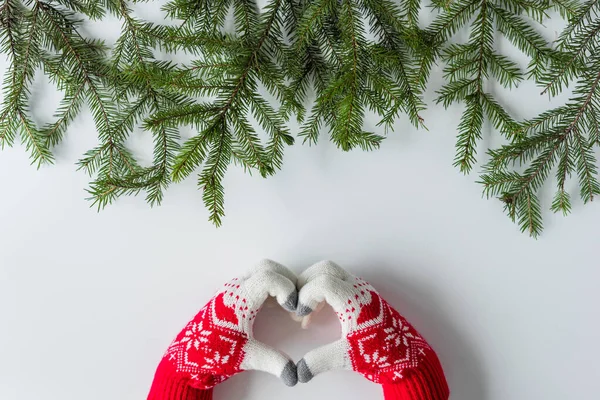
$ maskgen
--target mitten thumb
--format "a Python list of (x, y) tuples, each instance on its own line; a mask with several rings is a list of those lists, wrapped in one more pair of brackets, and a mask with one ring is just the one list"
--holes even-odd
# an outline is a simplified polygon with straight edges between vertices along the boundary
[(298, 381), (296, 366), (290, 358), (281, 352), (265, 344), (251, 338), (244, 348), (245, 355), (241, 365), (242, 370), (256, 370), (269, 373), (278, 377), (288, 386), (294, 386)]
[(321, 373), (331, 370), (343, 369), (350, 370), (352, 369), (351, 363), (348, 356), (348, 344), (346, 339), (342, 339), (311, 351), (304, 356), (297, 364), (298, 374), (298, 380), (304, 383), (309, 381), (315, 376)]

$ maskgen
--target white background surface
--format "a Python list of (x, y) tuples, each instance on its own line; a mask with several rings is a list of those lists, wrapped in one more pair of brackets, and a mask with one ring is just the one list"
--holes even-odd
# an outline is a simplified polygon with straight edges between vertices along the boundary
[[(446, 112), (434, 104), (424, 114), (429, 131), (414, 131), (402, 119), (378, 152), (341, 153), (325, 140), (315, 148), (299, 145), (288, 149), (283, 170), (268, 181), (232, 168), (226, 178), (226, 218), (220, 230), (210, 225), (193, 178), (170, 189), (162, 206), (151, 210), (141, 198), (124, 198), (101, 213), (89, 208), (84, 190), (88, 180), (73, 164), (95, 141), (94, 127), (87, 112), (76, 120), (65, 143), (57, 149), (57, 165), (37, 171), (30, 166), (24, 148), (18, 146), (0, 153), (0, 398), (4, 400), (144, 400), (159, 359), (173, 337), (224, 281), (243, 272), (261, 257), (273, 258), (299, 272), (318, 259), (329, 258), (368, 280), (419, 329), (437, 351), (446, 370), (454, 400), (598, 400), (600, 376), (598, 228), (600, 209), (596, 203), (585, 207), (576, 200), (573, 215), (565, 219), (545, 211), (546, 230), (540, 240), (529, 239), (503, 215), (500, 202), (481, 200), (476, 174), (465, 177), (452, 167), (455, 130), (463, 107), (457, 106)], [(214, 399), (381, 399), (380, 387), (351, 372), (332, 372), (290, 389), (268, 374), (246, 372), (217, 387)], [(339, 326), (332, 312), (323, 312), (305, 332), (280, 309), (264, 309), (256, 323), (256, 336), (299, 360), (306, 351), (337, 338)], [(531, 117), (548, 106), (531, 83), (511, 93), (497, 93), (518, 117)], [(43, 120), (54, 111), (48, 105), (59, 98), (42, 83), (36, 87), (33, 114)], [(145, 133), (138, 133), (132, 141), (133, 148), (147, 153), (151, 142)], [(427, 98), (430, 105), (441, 83), (440, 68), (435, 69)], [(101, 28), (115, 37), (118, 33), (118, 22)], [(479, 154), (494, 141), (487, 132)], [(544, 197), (545, 210), (549, 207), (552, 191), (549, 186)], [(145, 8), (143, 14), (160, 18), (153, 8)], [(557, 34), (550, 25), (545, 35), (551, 38)], [(366, 127), (374, 129), (375, 120), (369, 120)]]

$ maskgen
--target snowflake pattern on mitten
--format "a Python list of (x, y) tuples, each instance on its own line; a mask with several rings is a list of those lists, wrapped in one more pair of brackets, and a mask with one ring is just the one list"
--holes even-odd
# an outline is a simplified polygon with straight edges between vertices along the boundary
[[(432, 352), (431, 348), (414, 327), (374, 291), (369, 290), (367, 293), (371, 300), (368, 304), (359, 306), (356, 327), (348, 333), (347, 338), (349, 346), (349, 356), (354, 369), (375, 383), (391, 383), (402, 379), (404, 370), (417, 368), (421, 359), (427, 356), (427, 352)], [(347, 304), (352, 305), (353, 301), (349, 299)]]
[(391, 383), (402, 379), (404, 370), (418, 367), (419, 361), (433, 350), (412, 325), (385, 301), (368, 282), (359, 277), (347, 276), (342, 284), (346, 286), (345, 292), (351, 294), (344, 297), (345, 306), (335, 311), (342, 325), (342, 330), (346, 336), (348, 347), (348, 356), (352, 364), (353, 369), (375, 383)]
[(184, 399), (188, 396), (195, 397), (191, 390), (208, 390), (243, 370), (261, 370), (279, 376), (289, 387), (297, 383), (296, 365), (286, 355), (254, 339), (252, 332), (253, 322), (267, 297), (272, 296), (281, 305), (289, 311), (296, 309), (297, 301), (296, 276), (286, 268), (266, 259), (244, 277), (234, 279), (224, 285), (174, 339), (164, 354), (155, 374), (154, 380), (148, 399), (153, 400), (169, 399), (173, 396)]
[(420, 386), (431, 380), (436, 394), (425, 398), (437, 400), (447, 398), (448, 390), (440, 363), (433, 349), (412, 325), (397, 311), (385, 301), (371, 285), (363, 279), (350, 274), (332, 262), (321, 262), (306, 270), (299, 278), (300, 288), (298, 314), (306, 318), (314, 311), (326, 303), (332, 307), (341, 324), (342, 336), (340, 340), (307, 353), (298, 364), (298, 373), (300, 382), (307, 382), (316, 375), (332, 369), (351, 369), (361, 374), (373, 382), (384, 385), (391, 385), (400, 390), (411, 385), (419, 387), (418, 391), (426, 393), (428, 389)]
[(174, 363), (177, 372), (188, 374), (193, 386), (202, 389), (210, 388), (222, 382), (239, 371), (244, 355), (244, 348), (250, 336), (244, 328), (253, 320), (259, 310), (248, 308), (248, 302), (241, 292), (237, 278), (229, 283), (205, 305), (192, 321), (179, 333), (166, 352), (165, 357)]

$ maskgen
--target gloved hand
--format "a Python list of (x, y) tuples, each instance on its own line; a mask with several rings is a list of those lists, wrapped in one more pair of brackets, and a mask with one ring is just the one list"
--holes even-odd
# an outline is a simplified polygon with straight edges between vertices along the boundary
[(332, 262), (325, 261), (314, 265), (301, 274), (298, 279), (299, 294), (298, 315), (305, 318), (325, 302), (333, 308), (341, 324), (342, 336), (340, 340), (307, 353), (298, 363), (298, 378), (300, 382), (307, 382), (317, 375), (328, 370), (339, 369), (354, 370), (374, 382), (383, 385), (385, 399), (420, 400), (447, 400), (449, 396), (449, 389), (438, 357), (422, 336), (365, 281), (350, 274)]
[(286, 385), (292, 386), (297, 383), (296, 365), (284, 354), (254, 339), (252, 332), (253, 323), (258, 312), (268, 296), (273, 296), (282, 307), (289, 311), (295, 311), (297, 306), (296, 275), (287, 268), (270, 260), (264, 260), (244, 277), (234, 279), (224, 285), (176, 337), (164, 355), (157, 369), (148, 400), (207, 400), (212, 398), (212, 388), (235, 374), (245, 370), (259, 370), (268, 372), (281, 378)]

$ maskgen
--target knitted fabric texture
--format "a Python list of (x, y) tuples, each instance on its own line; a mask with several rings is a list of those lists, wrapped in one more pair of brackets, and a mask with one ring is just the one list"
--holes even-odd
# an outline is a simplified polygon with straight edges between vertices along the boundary
[(165, 353), (156, 371), (153, 383), (147, 400), (211, 400), (213, 387), (235, 374), (245, 370), (262, 370), (280, 377), (287, 385), (292, 386), (297, 382), (296, 366), (287, 356), (252, 338), (252, 326), (258, 312), (268, 296), (273, 296), (286, 310), (295, 310), (297, 303), (296, 276), (286, 268), (269, 260), (264, 260), (245, 277), (234, 279), (224, 285), (176, 337)]
[(342, 338), (338, 341), (310, 352), (298, 363), (298, 377), (301, 382), (307, 382), (315, 375), (333, 369), (348, 369), (356, 371), (370, 380), (383, 386), (385, 400), (447, 400), (449, 396), (449, 389), (439, 360), (435, 352), (413, 326), (383, 299), (371, 285), (362, 279), (350, 274), (332, 262), (321, 262), (306, 270), (299, 278), (300, 289), (298, 311), (299, 316), (308, 316), (325, 302), (333, 308), (341, 324)]

